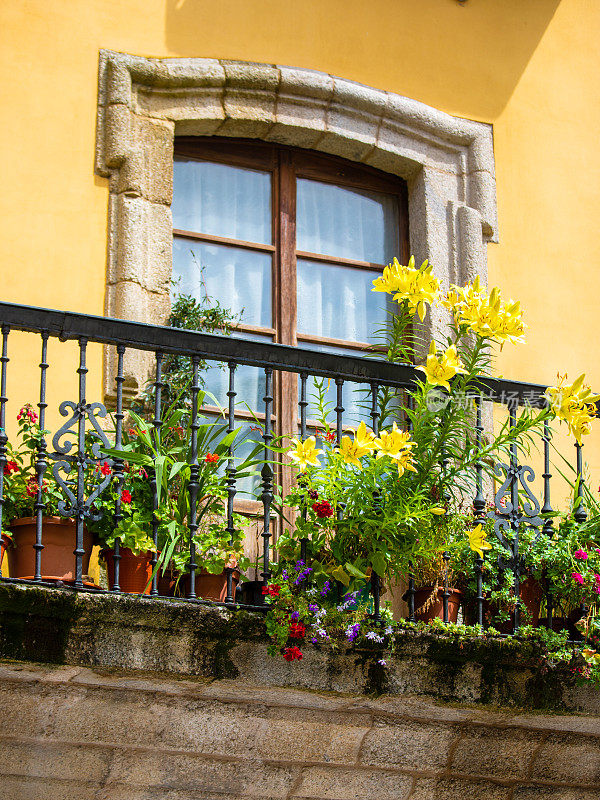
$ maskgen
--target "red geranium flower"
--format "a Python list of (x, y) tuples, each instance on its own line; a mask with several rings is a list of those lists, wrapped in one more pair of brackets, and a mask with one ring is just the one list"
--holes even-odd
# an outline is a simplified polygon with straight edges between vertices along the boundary
[(300, 649), (296, 645), (291, 647), (286, 647), (283, 653), (283, 656), (286, 661), (292, 661), (296, 659), (301, 660), (303, 655)]
[(205, 462), (208, 463), (217, 463), (219, 460), (219, 455), (215, 453), (214, 454), (210, 452), (206, 454), (205, 458)]
[(122, 491), (121, 496), (121, 501), (124, 503), (131, 503), (132, 499), (132, 496), (130, 491), (126, 489)]
[(279, 596), (281, 588), (281, 585), (268, 585), (262, 587), (262, 594), (272, 596)]
[[(33, 477), (29, 479), (29, 480), (26, 486), (26, 492), (29, 497), (33, 498), (37, 496), (39, 485), (37, 479)], [(47, 483), (44, 479), (41, 486), (43, 492), (47, 487)]]
[(101, 474), (107, 476), (112, 474), (112, 470), (110, 466), (106, 460), (101, 466), (100, 469)]
[(292, 638), (304, 638), (305, 634), (305, 626), (301, 623), (291, 623), (289, 626), (289, 636)]
[(13, 472), (18, 471), (18, 466), (17, 462), (13, 461), (7, 461), (3, 469), (4, 475), (9, 475)]
[(333, 516), (334, 510), (331, 504), (327, 501), (313, 503), (311, 507), (313, 511), (314, 511), (318, 518), (328, 518)]

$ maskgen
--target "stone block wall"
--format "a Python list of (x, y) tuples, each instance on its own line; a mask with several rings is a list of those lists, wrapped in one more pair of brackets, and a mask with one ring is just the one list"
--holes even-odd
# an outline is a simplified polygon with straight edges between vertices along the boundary
[(234, 800), (249, 798), (288, 800), (456, 800), (596, 800), (600, 795), (600, 725), (597, 717), (529, 714), (439, 705), (421, 698), (384, 696), (376, 699), (261, 686), (240, 680), (189, 679), (80, 668), (4, 662), (0, 667), (0, 796), (1, 800)]

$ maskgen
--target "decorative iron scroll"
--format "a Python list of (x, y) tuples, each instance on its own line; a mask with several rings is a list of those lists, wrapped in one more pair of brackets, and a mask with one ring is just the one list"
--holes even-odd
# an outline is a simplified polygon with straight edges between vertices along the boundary
[[(58, 509), (60, 514), (67, 517), (99, 519), (100, 514), (93, 511), (93, 504), (111, 482), (112, 475), (108, 474), (95, 483), (96, 476), (101, 474), (94, 469), (100, 461), (106, 461), (112, 469), (113, 460), (99, 452), (102, 445), (108, 448), (111, 446), (97, 419), (105, 418), (109, 412), (101, 402), (85, 403), (76, 403), (72, 401), (63, 401), (59, 408), (61, 416), (71, 416), (52, 437), (52, 445), (55, 451), (47, 455), (55, 462), (52, 469), (53, 475), (68, 499), (59, 502)], [(86, 448), (86, 439), (93, 439), (91, 447)], [(86, 420), (90, 423), (93, 429), (86, 432)], [(76, 470), (76, 475), (72, 478), (68, 477)], [(75, 438), (69, 440), (68, 435)], [(77, 449), (72, 453), (73, 448)]]
[(523, 525), (540, 529), (540, 534), (543, 523), (540, 513), (540, 504), (528, 485), (535, 480), (535, 473), (531, 466), (511, 465), (499, 462), (495, 467), (496, 477), (504, 480), (494, 498), (495, 508), (489, 512), (488, 517), (494, 519), (494, 528), (496, 535), (503, 546), (513, 553), (509, 564), (500, 559), (500, 568), (516, 568), (521, 565), (521, 559), (518, 552), (518, 537), (515, 535)]

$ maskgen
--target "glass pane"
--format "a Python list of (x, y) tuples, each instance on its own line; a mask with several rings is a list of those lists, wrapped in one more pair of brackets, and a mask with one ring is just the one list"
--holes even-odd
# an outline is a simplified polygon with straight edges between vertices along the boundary
[(384, 264), (389, 263), (398, 253), (398, 212), (396, 198), (392, 195), (345, 187), (304, 179), (297, 179), (297, 250)]
[(235, 316), (241, 315), (241, 320), (249, 324), (270, 328), (272, 321), (271, 298), (271, 255), (229, 246), (203, 243), (174, 236), (173, 245), (173, 278), (178, 281), (177, 290), (201, 298), (207, 298), (211, 302), (217, 301)]
[(266, 244), (272, 244), (271, 201), (271, 174), (217, 163), (177, 159), (174, 163), (173, 228)]
[(386, 294), (372, 291), (372, 282), (379, 274), (371, 271), (298, 259), (297, 266), (297, 326), (299, 332), (351, 341), (371, 341), (375, 331), (384, 324), (386, 313)]
[[(256, 444), (263, 444), (262, 433), (253, 422), (241, 419), (236, 419), (234, 428), (239, 429), (234, 450), (237, 468), (245, 458), (250, 456)], [(237, 478), (236, 483), (236, 500), (255, 500), (259, 491), (261, 478), (259, 474), (251, 474), (244, 478)], [(227, 434), (227, 422), (210, 414), (204, 414), (201, 419), (202, 424), (218, 422), (222, 427), (221, 435), (214, 441), (219, 441)], [(218, 466), (219, 473), (224, 475), (227, 465), (227, 459), (222, 459)], [(261, 464), (247, 471), (260, 473)], [(262, 452), (256, 458), (264, 457)]]
[[(237, 409), (256, 412), (262, 412), (264, 408), (263, 398), (265, 394), (265, 375), (263, 369), (245, 365), (238, 365), (235, 371), (234, 387), (237, 394), (235, 400)], [(225, 409), (228, 408), (229, 371), (227, 365), (216, 362), (208, 362), (209, 368), (203, 373), (204, 389), (215, 397), (219, 406)], [(262, 337), (240, 332), (233, 335), (241, 338), (267, 342), (272, 341), (271, 337)], [(205, 405), (214, 405), (214, 400), (209, 397), (205, 399)]]
[[(369, 383), (354, 383), (347, 381), (343, 386), (342, 404), (344, 408), (342, 418), (344, 425), (357, 426), (363, 419), (369, 428), (372, 420), (369, 414), (371, 407), (371, 396)], [(337, 387), (334, 378), (329, 379), (325, 378), (323, 383), (324, 397), (329, 425), (335, 430), (336, 424)], [(312, 420), (319, 419), (321, 415), (318, 406), (318, 395), (315, 381), (319, 382), (323, 379), (309, 376), (307, 383), (307, 418)], [(375, 357), (375, 354), (365, 354), (355, 350), (338, 347), (324, 346), (310, 343), (298, 342), (298, 347), (324, 352), (332, 352), (355, 357)], [(298, 378), (298, 398), (300, 395), (300, 382)]]

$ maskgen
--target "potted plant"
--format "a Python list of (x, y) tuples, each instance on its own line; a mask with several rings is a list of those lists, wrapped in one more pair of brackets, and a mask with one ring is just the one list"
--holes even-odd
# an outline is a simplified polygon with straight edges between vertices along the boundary
[[(404, 392), (380, 387), (376, 399), (378, 431), (370, 431), (364, 423), (343, 433), (339, 442), (333, 432), (323, 384), (316, 383), (316, 402), (322, 447), (317, 447), (315, 435), (302, 442), (294, 439), (288, 448), (278, 441), (273, 450), (286, 453), (301, 473), (297, 488), (285, 499), (282, 508), (291, 507), (297, 516), (282, 544), (293, 545), (296, 554), (302, 539), (315, 561), (315, 576), (321, 571), (347, 585), (356, 580), (395, 580), (417, 572), (431, 597), (440, 581), (440, 558), (448, 543), (448, 529), (453, 519), (459, 519), (450, 510), (461, 506), (466, 496), (472, 496), (478, 469), (493, 477), (493, 463), (510, 457), (511, 446), (523, 446), (553, 412), (525, 408), (512, 424), (502, 424), (493, 436), (477, 436), (473, 398), (481, 394), (480, 376), (492, 375), (496, 350), (507, 342), (522, 342), (524, 327), (519, 303), (503, 303), (498, 288), (488, 292), (478, 279), (462, 287), (453, 287), (442, 299), (439, 282), (426, 261), (417, 269), (412, 258), (405, 267), (394, 260), (374, 282), (374, 290), (390, 294), (397, 303), (382, 334), (382, 344), (388, 360), (405, 364), (424, 362), (419, 368), (424, 376)], [(423, 321), (430, 303), (447, 308), (451, 314), (448, 335), (429, 342), (414, 317)], [(317, 519), (322, 511), (328, 514), (326, 525)], [(366, 403), (370, 409), (373, 398), (367, 396)]]
[[(115, 564), (114, 549), (117, 541), (119, 545), (119, 588), (126, 593), (149, 594), (152, 574), (152, 555), (158, 551), (152, 536), (153, 509), (151, 484), (146, 469), (126, 461), (123, 466), (123, 477), (121, 481), (113, 480), (109, 488), (94, 502), (97, 518), (90, 522), (89, 526), (101, 548), (101, 556), (107, 567), (109, 589), (115, 585)], [(158, 540), (163, 547), (168, 538), (168, 510), (163, 502), (158, 508)], [(102, 466), (110, 474), (115, 474), (106, 461)], [(125, 436), (135, 442), (134, 428)]]
[[(25, 404), (18, 413), (17, 446), (8, 444), (6, 462), (4, 466), (3, 548), (7, 556), (10, 577), (30, 579), (35, 576), (35, 548), (37, 529), (36, 506), (39, 486), (36, 468), (40, 439), (50, 433), (41, 429), (38, 423), (38, 417), (31, 404)], [(41, 501), (43, 505), (41, 567), (43, 580), (72, 581), (75, 576), (75, 565), (76, 529), (74, 520), (60, 515), (59, 504), (65, 501), (65, 496), (55, 477), (52, 469), (47, 466), (41, 482)], [(88, 528), (84, 526), (82, 567), (83, 575), (87, 573), (93, 542), (93, 538)], [(52, 462), (46, 457), (47, 464)]]
[[(141, 478), (139, 505), (129, 505), (129, 511), (113, 532), (99, 532), (104, 541), (112, 544), (130, 532), (143, 537), (137, 547), (145, 547), (145, 558), (156, 552), (156, 570), (170, 573), (170, 589), (187, 595), (189, 591), (190, 544), (195, 545), (195, 595), (208, 599), (223, 599), (226, 594), (228, 569), (234, 569), (234, 592), (239, 578), (239, 569), (245, 568), (246, 562), (242, 554), (243, 526), (241, 517), (235, 514), (233, 537), (226, 527), (225, 503), (227, 496), (227, 477), (223, 468), (230, 455), (229, 449), (239, 444), (239, 428), (229, 432), (224, 422), (192, 422), (191, 410), (174, 402), (166, 411), (159, 431), (135, 412), (130, 412), (129, 424), (123, 438), (123, 449), (105, 449), (107, 456), (124, 460), (129, 470), (123, 486), (127, 492), (127, 480), (133, 480), (134, 484), (129, 492), (133, 503), (135, 495), (135, 482)], [(249, 475), (254, 462), (249, 458), (238, 464), (237, 474), (242, 477)], [(114, 513), (116, 497), (112, 497), (104, 517), (104, 528)], [(195, 496), (195, 531), (191, 539), (192, 506), (191, 502), (192, 490)], [(156, 488), (157, 509), (153, 511), (153, 475)], [(157, 543), (155, 547), (152, 537), (153, 521), (157, 526)], [(195, 436), (195, 466), (192, 450), (192, 436)], [(204, 394), (200, 393), (197, 404), (202, 404)], [(125, 507), (121, 494), (121, 511)]]

